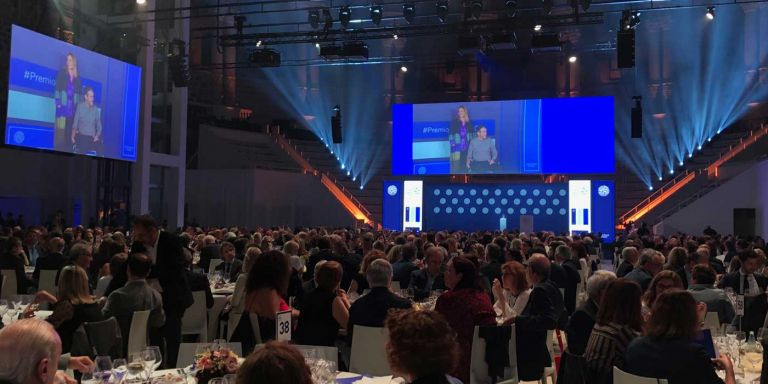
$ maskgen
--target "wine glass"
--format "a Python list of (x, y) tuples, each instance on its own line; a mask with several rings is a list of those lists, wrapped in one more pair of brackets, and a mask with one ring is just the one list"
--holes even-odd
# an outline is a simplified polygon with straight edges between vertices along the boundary
[(110, 380), (112, 374), (113, 364), (110, 356), (97, 356), (94, 361), (94, 376), (104, 383), (108, 383)]
[(236, 384), (236, 374), (228, 374), (223, 377), (224, 381), (224, 384)]
[(161, 365), (162, 361), (162, 356), (159, 347), (155, 346), (151, 346), (143, 349), (142, 354), (148, 373), (148, 377), (151, 377), (155, 370)]
[(113, 375), (115, 379), (116, 384), (121, 384), (128, 370), (127, 363), (126, 359), (116, 359), (112, 362), (113, 370)]
[(127, 369), (129, 376), (134, 379), (142, 380), (141, 376), (145, 371), (145, 363), (141, 352), (135, 352), (130, 354), (127, 364)]

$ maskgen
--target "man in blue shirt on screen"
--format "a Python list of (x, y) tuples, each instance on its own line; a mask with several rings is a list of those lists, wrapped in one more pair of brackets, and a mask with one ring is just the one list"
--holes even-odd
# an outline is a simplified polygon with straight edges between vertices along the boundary
[(73, 121), (73, 127), (71, 139), (75, 147), (75, 153), (92, 154), (98, 154), (98, 144), (101, 139), (102, 128), (101, 119), (101, 109), (94, 105), (94, 90), (87, 85), (84, 90), (84, 101), (78, 104)]
[(498, 155), (495, 144), (495, 140), (487, 137), (487, 128), (481, 125), (477, 127), (477, 135), (470, 143), (467, 156), (467, 161), (466, 165), (471, 173), (487, 173), (491, 171), (494, 164), (496, 164)]

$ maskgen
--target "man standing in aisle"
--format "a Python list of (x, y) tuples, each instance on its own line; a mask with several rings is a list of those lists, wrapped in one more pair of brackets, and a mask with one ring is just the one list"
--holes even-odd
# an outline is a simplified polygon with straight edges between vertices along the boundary
[(181, 320), (186, 309), (192, 305), (193, 297), (184, 271), (185, 265), (185, 260), (182, 248), (182, 240), (177, 236), (159, 229), (157, 222), (150, 215), (143, 215), (134, 219), (132, 230), (134, 242), (130, 253), (140, 252), (150, 257), (153, 265), (150, 274), (147, 278), (147, 282), (161, 293), (163, 306), (166, 317), (165, 325), (160, 329), (160, 335), (149, 336), (157, 341), (165, 340), (165, 352), (163, 360), (167, 367), (174, 367), (176, 363), (181, 336)]

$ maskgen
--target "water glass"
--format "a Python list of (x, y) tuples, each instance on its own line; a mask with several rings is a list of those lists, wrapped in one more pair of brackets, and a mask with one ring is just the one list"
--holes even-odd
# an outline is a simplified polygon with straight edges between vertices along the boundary
[(151, 377), (155, 370), (161, 365), (162, 361), (162, 355), (158, 346), (151, 346), (145, 348), (142, 352), (142, 356), (146, 365), (146, 370), (149, 372), (147, 377)]
[(93, 375), (97, 378), (103, 383), (109, 383), (112, 375), (113, 368), (113, 364), (110, 356), (97, 356), (94, 361), (94, 370)]
[(228, 374), (223, 377), (224, 381), (224, 384), (236, 384), (236, 374)]
[(115, 383), (118, 384), (122, 383), (122, 382), (125, 377), (128, 370), (127, 363), (126, 359), (115, 359), (112, 363), (113, 368), (112, 372), (115, 379)]
[(127, 363), (128, 380), (133, 381), (140, 381), (144, 380), (143, 375), (145, 372), (145, 362), (142, 353), (135, 352), (130, 354)]

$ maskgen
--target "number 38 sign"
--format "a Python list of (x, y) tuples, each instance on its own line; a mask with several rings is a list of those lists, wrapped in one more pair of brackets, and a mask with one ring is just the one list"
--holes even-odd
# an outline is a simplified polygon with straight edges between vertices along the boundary
[(291, 341), (291, 326), (292, 314), (291, 310), (286, 310), (288, 311), (277, 312), (276, 317), (276, 321), (277, 341)]

